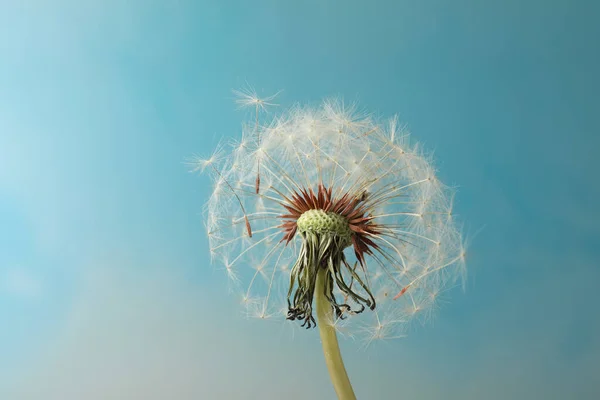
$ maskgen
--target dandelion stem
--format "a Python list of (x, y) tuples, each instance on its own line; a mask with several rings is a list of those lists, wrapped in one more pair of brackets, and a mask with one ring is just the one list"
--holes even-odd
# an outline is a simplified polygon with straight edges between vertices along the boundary
[(316, 310), (319, 330), (326, 363), (332, 383), (339, 399), (342, 400), (357, 400), (349, 379), (342, 359), (335, 329), (332, 324), (333, 318), (333, 308), (331, 303), (326, 297), (326, 283), (328, 270), (324, 268), (319, 268), (317, 275), (315, 290)]

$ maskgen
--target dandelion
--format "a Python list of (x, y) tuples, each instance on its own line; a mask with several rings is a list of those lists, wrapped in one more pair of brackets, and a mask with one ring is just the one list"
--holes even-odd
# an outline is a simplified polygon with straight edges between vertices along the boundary
[(214, 189), (206, 205), (206, 226), (212, 259), (222, 265), (240, 293), (240, 301), (246, 308), (248, 315), (260, 318), (285, 318), (309, 329), (318, 324), (331, 379), (340, 399), (355, 399), (338, 347), (337, 333), (362, 338), (367, 346), (374, 341), (403, 337), (409, 322), (415, 318), (429, 318), (441, 292), (465, 275), (465, 246), (452, 211), (455, 191), (440, 182), (429, 157), (414, 143), (395, 117), (388, 121), (379, 121), (338, 100), (327, 100), (317, 107), (297, 105), (275, 117), (271, 123), (259, 126), (258, 113), (271, 104), (272, 97), (262, 101), (253, 91), (239, 92), (238, 104), (256, 107), (255, 122), (244, 128), (240, 141), (231, 144), (229, 152), (219, 151), (207, 161), (198, 160), (199, 168), (206, 168), (213, 175)]

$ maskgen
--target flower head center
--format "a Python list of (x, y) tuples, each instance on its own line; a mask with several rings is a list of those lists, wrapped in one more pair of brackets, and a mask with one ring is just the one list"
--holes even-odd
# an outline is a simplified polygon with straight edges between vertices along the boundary
[(348, 221), (345, 217), (333, 212), (329, 212), (319, 209), (311, 209), (306, 211), (298, 218), (297, 223), (298, 231), (303, 234), (310, 233), (319, 235), (334, 235), (341, 239), (344, 246), (344, 248), (351, 245), (351, 238), (352, 232)]

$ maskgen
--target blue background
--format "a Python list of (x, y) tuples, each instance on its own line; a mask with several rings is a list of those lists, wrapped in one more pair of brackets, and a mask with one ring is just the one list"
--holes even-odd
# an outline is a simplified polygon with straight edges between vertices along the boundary
[(346, 364), (361, 399), (600, 399), (600, 322), (596, 292), (600, 276), (600, 183), (597, 153), (600, 149), (600, 84), (599, 7), (595, 1), (502, 1), (238, 1), (30, 1), (0, 2), (0, 399), (333, 399), (316, 331), (301, 332), (280, 324), (244, 320), (223, 274), (212, 271), (200, 211), (210, 192), (209, 178), (190, 174), (184, 160), (195, 153), (208, 156), (219, 140), (237, 137), (246, 113), (236, 111), (231, 91), (252, 83), (263, 96), (284, 89), (277, 101), (284, 106), (338, 94), (386, 117), (396, 113), (425, 147), (434, 150), (442, 181), (458, 185), (457, 211), (471, 237), (467, 291), (453, 290), (431, 326), (414, 326), (408, 338), (360, 350), (350, 339), (343, 342)]

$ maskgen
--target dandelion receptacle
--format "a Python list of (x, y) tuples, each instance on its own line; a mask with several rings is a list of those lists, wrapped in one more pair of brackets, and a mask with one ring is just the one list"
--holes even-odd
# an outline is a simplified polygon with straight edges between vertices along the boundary
[(316, 106), (296, 105), (274, 116), (267, 122), (259, 121), (259, 113), (272, 104), (273, 98), (261, 99), (254, 93), (241, 91), (237, 102), (256, 108), (254, 118), (243, 130), (238, 140), (228, 146), (220, 146), (210, 158), (194, 160), (195, 168), (212, 174), (214, 186), (205, 208), (206, 226), (212, 260), (225, 271), (249, 316), (264, 319), (278, 318), (294, 321), (307, 328), (318, 326), (331, 379), (339, 399), (355, 399), (339, 350), (337, 336), (341, 334), (363, 339), (364, 345), (404, 336), (407, 324), (415, 318), (429, 319), (441, 292), (465, 276), (465, 245), (453, 214), (454, 190), (440, 182), (430, 158), (409, 136), (397, 119), (379, 120), (346, 105), (341, 100), (327, 100)]

